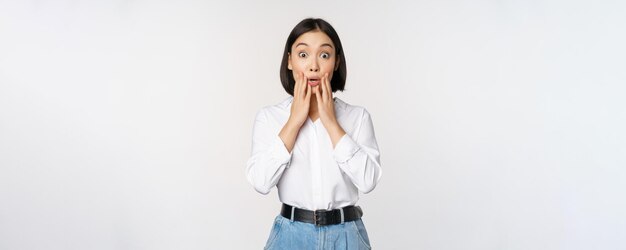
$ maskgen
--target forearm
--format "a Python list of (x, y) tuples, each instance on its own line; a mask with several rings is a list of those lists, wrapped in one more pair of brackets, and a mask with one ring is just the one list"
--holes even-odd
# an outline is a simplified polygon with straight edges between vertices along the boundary
[(380, 178), (382, 171), (380, 164), (380, 154), (375, 138), (373, 138), (359, 142), (353, 140), (351, 136), (345, 135), (340, 141), (333, 151), (333, 156), (340, 168), (343, 172), (362, 193), (367, 193), (373, 190)]
[(336, 121), (331, 124), (333, 125), (328, 126), (326, 129), (330, 137), (333, 147), (334, 149), (340, 140), (346, 133), (340, 125), (336, 122)]
[(287, 122), (283, 127), (279, 133), (279, 136), (283, 142), (288, 152), (291, 153), (293, 148), (295, 144), (296, 139), (300, 129), (301, 125), (295, 124), (291, 119), (287, 121)]

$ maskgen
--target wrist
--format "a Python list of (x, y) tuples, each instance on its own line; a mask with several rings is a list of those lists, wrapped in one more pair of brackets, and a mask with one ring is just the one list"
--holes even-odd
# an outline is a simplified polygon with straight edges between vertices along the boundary
[(289, 131), (295, 131), (295, 132), (299, 131), (302, 126), (303, 123), (298, 121), (295, 119), (291, 117), (289, 117), (289, 118), (283, 127), (285, 129)]
[(299, 130), (300, 128), (303, 124), (303, 122), (298, 121), (292, 117), (290, 116), (287, 121), (285, 125), (285, 127), (286, 127), (293, 130)]

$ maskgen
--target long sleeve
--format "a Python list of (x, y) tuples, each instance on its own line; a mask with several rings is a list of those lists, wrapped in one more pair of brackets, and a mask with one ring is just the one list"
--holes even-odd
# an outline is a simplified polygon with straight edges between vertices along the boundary
[(354, 139), (347, 134), (342, 137), (333, 150), (333, 158), (337, 163), (342, 172), (346, 174), (359, 191), (363, 193), (368, 193), (372, 191), (380, 179), (382, 172), (380, 161), (380, 154), (375, 136), (373, 125), (370, 115), (364, 108), (360, 126), (354, 135)]
[(262, 110), (257, 113), (254, 124), (252, 138), (252, 149), (251, 156), (247, 162), (246, 173), (248, 181), (252, 184), (256, 191), (262, 194), (268, 194), (272, 187), (276, 185), (282, 175), (283, 171), (288, 167), (291, 159), (291, 153), (288, 152), (284, 144), (278, 135), (279, 131), (272, 127), (264, 110)]

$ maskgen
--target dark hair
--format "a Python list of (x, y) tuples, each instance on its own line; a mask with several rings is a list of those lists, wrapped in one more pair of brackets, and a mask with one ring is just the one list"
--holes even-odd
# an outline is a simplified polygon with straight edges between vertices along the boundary
[(335, 46), (335, 51), (339, 65), (334, 73), (330, 83), (332, 92), (345, 90), (344, 89), (347, 71), (346, 70), (346, 62), (341, 42), (337, 33), (331, 25), (322, 19), (316, 18), (308, 18), (303, 20), (295, 26), (289, 35), (286, 42), (281, 64), (280, 69), (280, 78), (285, 91), (289, 94), (293, 96), (295, 82), (292, 71), (288, 69), (288, 57), (291, 52), (291, 48), (299, 36), (310, 31), (318, 30), (326, 34), (331, 39)]

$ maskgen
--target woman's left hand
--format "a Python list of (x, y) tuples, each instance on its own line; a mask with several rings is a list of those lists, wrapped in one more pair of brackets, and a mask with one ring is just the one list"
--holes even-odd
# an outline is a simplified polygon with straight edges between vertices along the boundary
[(328, 78), (328, 73), (326, 73), (322, 79), (317, 92), (316, 96), (318, 108), (319, 113), (321, 121), (328, 132), (334, 147), (337, 143), (342, 137), (345, 133), (337, 121), (335, 114), (334, 101), (332, 93), (332, 89), (330, 85), (330, 81)]

